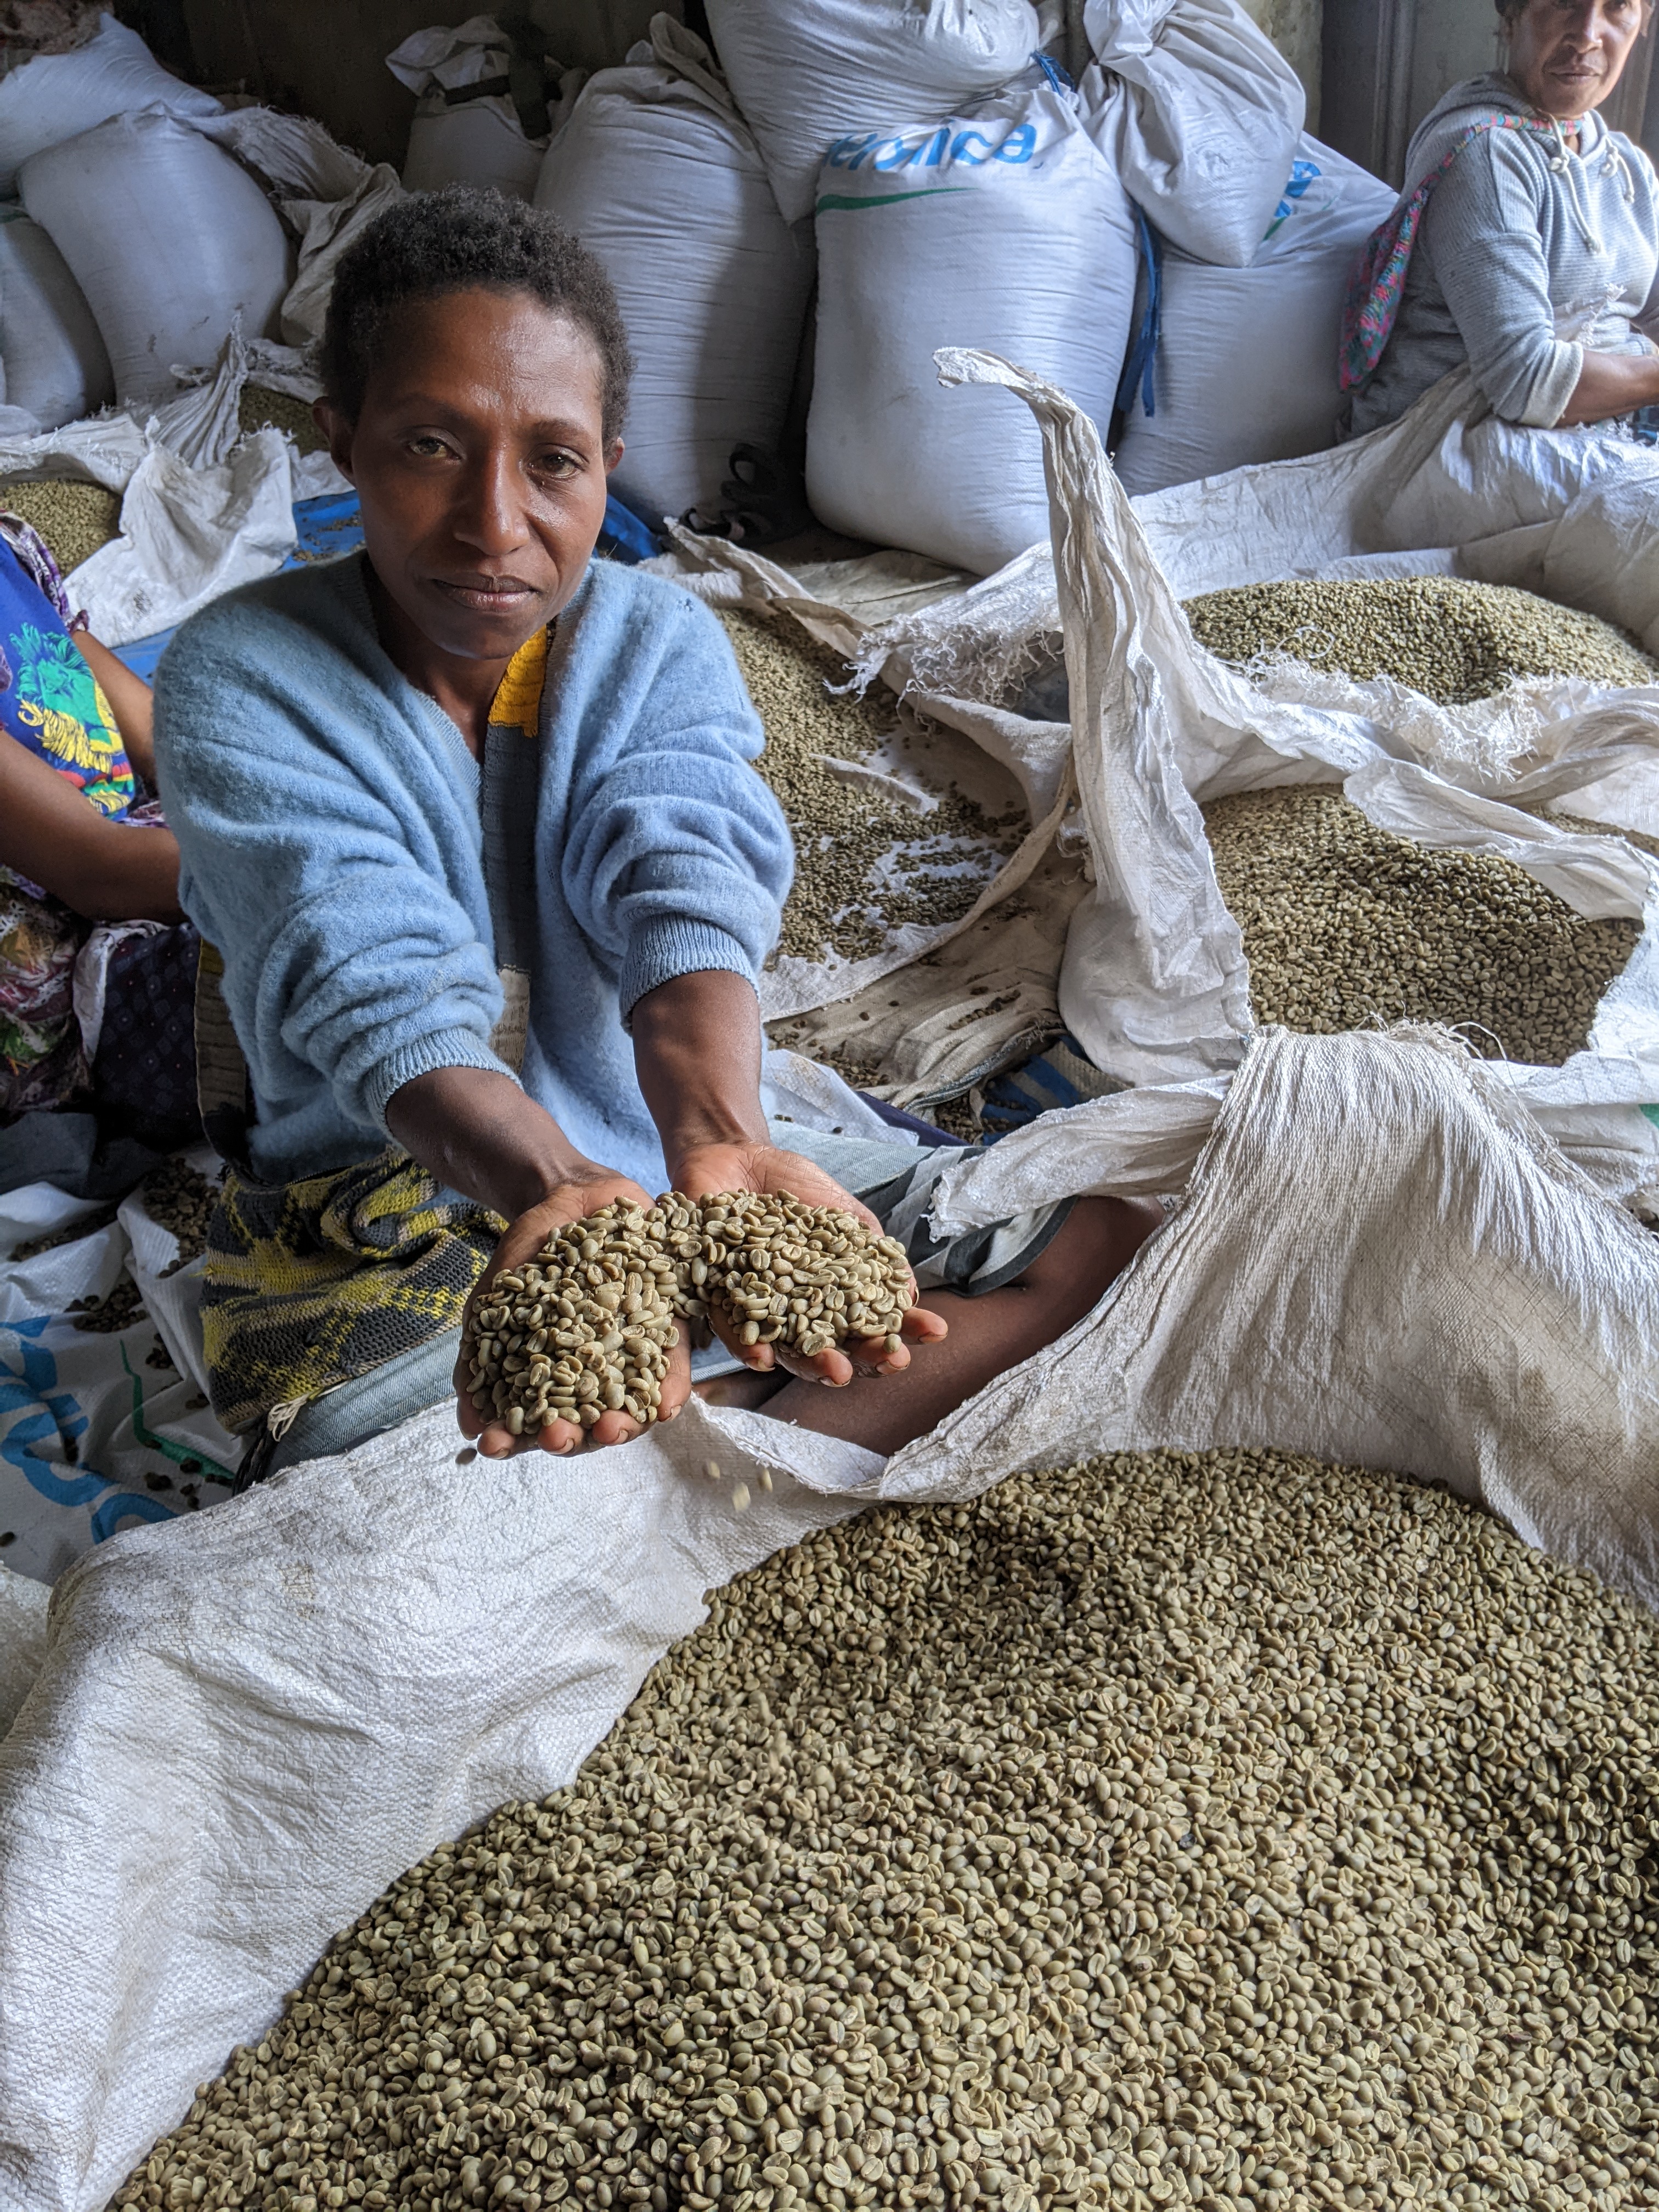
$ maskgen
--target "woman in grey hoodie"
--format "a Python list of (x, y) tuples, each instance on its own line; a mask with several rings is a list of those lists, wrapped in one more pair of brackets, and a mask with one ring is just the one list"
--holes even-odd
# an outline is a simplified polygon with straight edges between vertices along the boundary
[(1498, 0), (1508, 67), (1452, 88), (1419, 127), (1408, 150), (1406, 193), (1374, 246), (1345, 327), (1344, 383), (1355, 390), (1351, 421), (1356, 434), (1395, 420), (1437, 381), (1465, 364), (1498, 416), (1531, 428), (1617, 422), (1659, 402), (1659, 182), (1645, 154), (1595, 113), (1613, 92), (1650, 18), (1655, 0)]

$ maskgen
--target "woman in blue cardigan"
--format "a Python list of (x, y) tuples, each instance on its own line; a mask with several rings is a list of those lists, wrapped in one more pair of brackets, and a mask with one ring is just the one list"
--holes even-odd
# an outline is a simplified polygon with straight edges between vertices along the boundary
[[(155, 750), (182, 861), (180, 898), (203, 933), (234, 1034), (204, 1030), (204, 1093), (220, 1101), (209, 1127), (233, 1162), (210, 1240), (204, 1318), (216, 1412), (254, 1443), (252, 1471), (353, 1443), (446, 1394), (465, 1304), (482, 1274), (532, 1255), (556, 1227), (621, 1196), (779, 1190), (874, 1218), (814, 1159), (777, 1146), (759, 1102), (762, 1036), (754, 977), (775, 942), (793, 866), (787, 825), (753, 763), (763, 738), (721, 629), (707, 610), (665, 580), (591, 558), (618, 458), (630, 361), (613, 294), (598, 263), (542, 212), (458, 187), (401, 202), (342, 258), (327, 323), (319, 418), (362, 503), (364, 554), (246, 587), (186, 623), (158, 672)], [(917, 1227), (908, 1243), (927, 1293), (892, 1354), (878, 1343), (796, 1361), (767, 1410), (890, 1452), (1087, 1312), (1151, 1229), (1156, 1210), (1087, 1200), (940, 1249)], [(911, 1219), (927, 1162), (881, 1146), (882, 1218)], [(779, 1384), (769, 1346), (732, 1347), (762, 1394)], [(556, 1421), (523, 1444), (566, 1453), (584, 1436)], [(663, 1396), (671, 1414), (692, 1387), (684, 1345)], [(606, 1413), (589, 1439), (604, 1446), (636, 1433), (625, 1413)], [(521, 1448), (501, 1427), (487, 1427), (486, 1453)]]

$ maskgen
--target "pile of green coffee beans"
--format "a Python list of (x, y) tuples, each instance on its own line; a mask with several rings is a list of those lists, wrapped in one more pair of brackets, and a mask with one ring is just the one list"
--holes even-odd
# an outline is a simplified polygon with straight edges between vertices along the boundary
[(678, 1322), (703, 1322), (712, 1304), (728, 1316), (743, 1344), (772, 1343), (809, 1358), (852, 1339), (884, 1338), (894, 1350), (914, 1289), (903, 1247), (834, 1208), (815, 1208), (791, 1197), (735, 1194), (697, 1202), (673, 1193), (647, 1209), (623, 1199), (558, 1231), (531, 1264), (500, 1273), (473, 1308), (464, 1339), (474, 1409), (517, 1435), (533, 1434), (551, 1420), (592, 1427), (609, 1409), (647, 1426), (656, 1419)]
[(765, 730), (766, 745), (757, 767), (784, 808), (796, 845), (796, 872), (783, 916), (781, 951), (816, 962), (835, 954), (858, 959), (883, 951), (900, 925), (939, 926), (961, 919), (1030, 825), (1022, 808), (994, 817), (960, 792), (946, 790), (925, 818), (876, 789), (844, 781), (826, 763), (867, 763), (895, 723), (896, 701), (878, 688), (861, 700), (836, 694), (830, 687), (845, 683), (849, 671), (838, 657), (781, 619), (744, 610), (720, 613), (748, 691)]
[(392, 1884), (116, 2194), (120, 2208), (619, 2208), (653, 2212), (849, 2212), (870, 2209), (1412, 2212), (1607, 2212), (1659, 2203), (1659, 1624), (1450, 1496), (1389, 1476), (1231, 1451), (1120, 1457), (1009, 1480), (967, 1506), (878, 1507), (777, 1554), (714, 1598), (708, 1623), (665, 1656), (568, 1790), (501, 1810)]
[(1584, 1046), (1602, 995), (1627, 964), (1642, 933), (1635, 920), (1584, 918), (1511, 861), (1456, 850), (1431, 850), (1376, 828), (1334, 786), (1296, 786), (1230, 797), (1204, 809), (1204, 817), (1220, 891), (1242, 930), (1256, 1019), (1305, 1032), (1332, 1034), (1385, 1023), (1417, 1019), (1462, 1026), (1476, 1052), (1534, 1065), (1559, 1066)]
[(1370, 581), (1278, 582), (1224, 590), (1187, 601), (1184, 610), (1200, 642), (1223, 660), (1246, 665), (1262, 659), (1286, 657), (1364, 681), (1388, 675), (1444, 705), (1465, 704), (1500, 692), (1518, 677), (1578, 676), (1620, 689), (1650, 684), (1659, 677), (1659, 665), (1613, 625), (1523, 590), (1437, 576)]
[(40, 534), (61, 571), (66, 574), (118, 535), (122, 495), (99, 484), (57, 479), (0, 482), (0, 506), (21, 516)]

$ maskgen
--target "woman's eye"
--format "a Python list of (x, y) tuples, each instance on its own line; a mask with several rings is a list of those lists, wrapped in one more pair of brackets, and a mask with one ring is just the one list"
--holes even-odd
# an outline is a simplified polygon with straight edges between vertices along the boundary
[(579, 471), (581, 465), (578, 457), (566, 451), (554, 451), (543, 455), (536, 464), (538, 473), (560, 478), (566, 478)]
[(434, 434), (415, 438), (410, 442), (410, 451), (423, 457), (441, 457), (447, 453), (449, 449), (444, 440)]

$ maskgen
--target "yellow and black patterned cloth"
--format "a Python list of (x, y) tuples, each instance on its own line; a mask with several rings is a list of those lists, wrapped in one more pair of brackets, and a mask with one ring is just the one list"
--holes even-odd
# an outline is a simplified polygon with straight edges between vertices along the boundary
[(228, 1169), (208, 1233), (202, 1312), (211, 1401), (216, 1419), (233, 1434), (260, 1428), (275, 1407), (295, 1406), (385, 1364), (460, 1323), (465, 1304), (506, 1224), (498, 1216), (469, 1201), (442, 1199), (430, 1173), (395, 1149), (360, 1165), (278, 1186), (264, 1186)]

